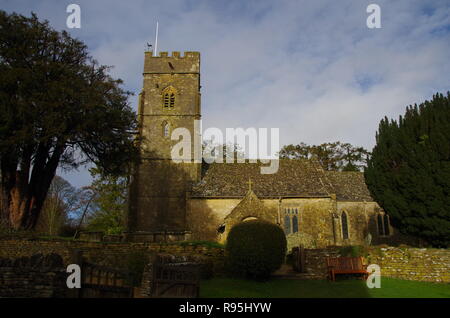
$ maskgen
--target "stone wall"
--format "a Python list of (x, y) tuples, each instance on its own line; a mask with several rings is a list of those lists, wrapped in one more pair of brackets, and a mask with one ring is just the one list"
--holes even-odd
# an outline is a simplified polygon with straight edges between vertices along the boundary
[[(287, 198), (280, 201), (278, 198), (274, 199), (261, 199), (267, 209), (273, 211), (280, 212), (280, 216), (281, 226), (284, 226), (284, 219), (282, 211), (288, 208), (298, 208), (299, 212), (298, 219), (298, 228), (300, 232), (308, 236), (312, 237), (313, 245), (308, 247), (324, 247), (334, 244), (332, 217), (329, 212), (334, 208), (334, 201), (328, 198)], [(224, 223), (225, 218), (239, 203), (243, 199), (194, 199), (188, 199), (188, 211), (187, 220), (188, 228), (193, 234), (193, 239), (200, 240), (215, 240), (220, 242), (224, 242), (226, 238), (217, 232), (217, 228)], [(360, 242), (355, 240), (355, 244)]]
[(31, 257), (24, 257), (13, 260), (12, 259), (0, 258), (0, 298), (4, 297), (9, 298), (15, 297), (26, 298), (36, 298), (65, 297), (67, 293), (67, 288), (65, 284), (67, 275), (60, 256), (55, 254), (44, 255), (39, 254)]
[[(402, 247), (380, 247), (374, 246), (369, 247), (362, 251), (365, 264), (378, 264), (381, 268), (381, 276), (409, 280), (450, 283), (450, 250), (446, 249), (418, 248)], [(305, 262), (306, 272), (303, 276), (310, 279), (327, 279), (326, 257), (340, 257), (342, 249), (338, 247), (329, 247), (321, 249), (305, 249)]]
[[(224, 248), (220, 248), (197, 245), (179, 244), (131, 243), (84, 242), (80, 241), (46, 240), (16, 239), (0, 239), (0, 258), (12, 258), (28, 257), (40, 253), (45, 255), (55, 253), (61, 255), (65, 266), (71, 262), (73, 251), (78, 250), (83, 251), (83, 255), (87, 261), (95, 264), (118, 268), (123, 267), (127, 255), (134, 252), (148, 253), (152, 255), (158, 253), (194, 257), (212, 265), (214, 273), (223, 271)], [(363, 253), (367, 264), (380, 264), (382, 277), (389, 277), (412, 280), (450, 283), (450, 249), (427, 249), (423, 248), (371, 246), (365, 249)], [(327, 272), (325, 262), (326, 257), (340, 257), (341, 247), (329, 247), (318, 249), (305, 249), (306, 257), (305, 262), (307, 278), (318, 279), (326, 279)]]
[(366, 260), (371, 264), (378, 264), (381, 268), (381, 275), (386, 277), (401, 278), (399, 279), (436, 282), (441, 282), (450, 283), (450, 249), (412, 248), (384, 247), (374, 247), (369, 250), (369, 254)]
[(88, 262), (109, 267), (122, 268), (126, 266), (127, 256), (133, 253), (147, 253), (151, 254), (160, 253), (197, 256), (208, 260), (220, 267), (223, 260), (224, 250), (221, 248), (202, 246), (201, 245), (152, 243), (125, 243), (72, 241), (56, 240), (37, 240), (36, 239), (0, 239), (0, 258), (11, 258), (28, 257), (38, 253), (47, 254), (55, 253), (62, 256), (64, 265), (70, 264), (72, 257), (72, 252), (78, 250), (83, 252), (83, 256)]
[[(370, 232), (371, 244), (385, 244), (392, 245), (407, 244), (413, 246), (421, 246), (421, 242), (417, 239), (403, 235), (396, 229), (390, 226), (389, 236), (379, 235), (376, 218), (381, 208), (374, 202), (349, 202), (337, 201), (332, 198), (282, 198), (284, 199), (275, 198), (271, 199), (261, 199), (267, 209), (279, 212), (280, 225), (285, 228), (285, 213), (287, 209), (299, 211), (295, 216), (298, 232), (287, 234), (288, 249), (301, 244), (307, 248), (324, 248), (331, 245), (337, 245), (342, 246), (367, 244), (367, 237)], [(225, 228), (225, 233), (221, 234), (216, 230), (225, 223), (226, 218), (238, 205), (242, 199), (208, 198), (190, 198), (187, 203), (187, 222), (188, 228), (192, 233), (192, 239), (199, 240), (213, 240), (223, 243), (229, 230)], [(343, 239), (341, 215), (344, 211), (347, 216), (348, 239)], [(294, 220), (294, 215), (288, 215), (292, 227)]]
[(327, 279), (327, 268), (325, 258), (328, 257), (336, 257), (340, 256), (339, 252), (339, 248), (324, 248), (320, 249), (305, 249), (305, 263), (306, 273), (305, 278), (314, 279)]

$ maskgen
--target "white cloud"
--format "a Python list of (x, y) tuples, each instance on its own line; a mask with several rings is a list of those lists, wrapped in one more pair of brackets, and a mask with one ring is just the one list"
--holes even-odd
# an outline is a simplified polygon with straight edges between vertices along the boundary
[[(160, 22), (159, 49), (167, 51), (199, 50), (202, 55), (202, 93), (203, 127), (280, 127), (281, 144), (304, 142), (313, 143), (340, 140), (371, 148), (379, 121), (383, 116), (396, 117), (403, 112), (406, 105), (428, 99), (437, 91), (443, 92), (450, 89), (450, 8), (447, 1), (377, 1), (381, 8), (382, 28), (369, 30), (366, 26), (366, 7), (371, 1), (220, 1), (137, 1), (77, 1), (82, 9), (82, 29), (70, 32), (88, 43), (94, 56), (103, 64), (116, 65), (112, 74), (125, 80), (126, 88), (138, 93), (142, 84), (143, 53), (146, 42), (153, 42), (156, 20)], [(64, 27), (66, 14), (64, 6), (53, 1), (34, 1), (31, 6), (11, 1), (5, 6), (7, 11), (15, 10), (27, 14), (33, 9), (40, 17), (48, 18), (54, 27), (60, 29)], [(136, 109), (136, 96), (130, 100)]]

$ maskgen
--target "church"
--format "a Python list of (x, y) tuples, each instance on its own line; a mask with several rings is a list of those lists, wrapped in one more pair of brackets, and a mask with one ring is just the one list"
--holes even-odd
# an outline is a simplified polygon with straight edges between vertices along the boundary
[(210, 240), (224, 243), (231, 228), (237, 223), (257, 219), (275, 223), (284, 229), (289, 247), (301, 244), (310, 248), (318, 248), (333, 245), (351, 245), (391, 243), (403, 238), (390, 223), (389, 217), (372, 198), (365, 184), (363, 173), (326, 171), (314, 160), (300, 160), (280, 159), (278, 172), (271, 174), (260, 174), (260, 163), (174, 163), (171, 158), (171, 149), (177, 141), (171, 140), (171, 132), (179, 126), (189, 130), (192, 136), (200, 137), (193, 124), (201, 117), (200, 52), (186, 52), (182, 55), (178, 52), (161, 52), (157, 57), (150, 51), (145, 53), (142, 90), (139, 96), (138, 114), (139, 128), (139, 137), (137, 141), (141, 150), (141, 162), (134, 169), (130, 185), (127, 239), (131, 241), (148, 242), (187, 240)]

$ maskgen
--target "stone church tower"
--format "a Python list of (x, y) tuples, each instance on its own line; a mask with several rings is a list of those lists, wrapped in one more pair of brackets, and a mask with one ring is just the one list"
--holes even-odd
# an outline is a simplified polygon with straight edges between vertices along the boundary
[(128, 223), (129, 239), (136, 241), (151, 241), (184, 239), (186, 228), (186, 194), (191, 188), (193, 183), (200, 181), (201, 169), (201, 163), (194, 162), (188, 163), (176, 163), (172, 161), (171, 154), (172, 147), (180, 141), (171, 139), (171, 135), (174, 129), (183, 127), (189, 130), (191, 135), (191, 158), (194, 159), (194, 139), (200, 137), (200, 130), (196, 129), (195, 120), (200, 120), (201, 115), (200, 104), (200, 52), (185, 52), (184, 57), (178, 52), (173, 52), (171, 57), (167, 52), (160, 52), (159, 56), (153, 56), (153, 52), (146, 52), (145, 57), (143, 79), (143, 89), (139, 96), (138, 118), (140, 126), (141, 165), (135, 167), (130, 188), (130, 193)]

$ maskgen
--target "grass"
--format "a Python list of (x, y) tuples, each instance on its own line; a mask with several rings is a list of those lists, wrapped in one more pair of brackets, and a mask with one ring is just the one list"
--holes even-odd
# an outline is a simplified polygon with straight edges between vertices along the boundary
[(225, 278), (214, 278), (214, 279), (202, 281), (200, 289), (200, 297), (209, 298), (238, 298), (242, 297), (251, 298), (450, 298), (450, 284), (411, 281), (389, 278), (381, 278), (381, 288), (377, 289), (371, 289), (367, 288), (365, 281), (353, 279), (341, 280), (333, 283), (325, 280), (302, 280), (272, 279), (266, 282), (257, 282), (248, 280)]

